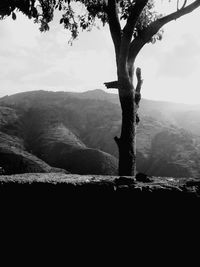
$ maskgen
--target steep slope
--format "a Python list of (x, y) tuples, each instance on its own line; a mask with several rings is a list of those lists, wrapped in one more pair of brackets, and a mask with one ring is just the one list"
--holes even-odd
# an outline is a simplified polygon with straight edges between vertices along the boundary
[(200, 136), (200, 111), (197, 107), (195, 110), (195, 108), (188, 111), (178, 112), (175, 115), (174, 113), (174, 118), (176, 123), (179, 127), (183, 128), (192, 133)]
[[(71, 173), (82, 174), (86, 174), (109, 175), (117, 175), (117, 159), (109, 154), (96, 149), (84, 148), (73, 148), (68, 149), (62, 144), (56, 144), (50, 152), (55, 153), (56, 157), (54, 157), (53, 162), (51, 158), (51, 165), (66, 169)], [(48, 157), (47, 157), (46, 161), (49, 162)], [(59, 153), (58, 151), (59, 148)]]
[[(87, 148), (79, 138), (73, 133), (61, 122), (47, 125), (38, 127), (34, 124), (32, 119), (32, 125), (35, 125), (35, 128), (40, 130), (34, 133), (34, 139), (31, 140), (31, 131), (28, 136), (29, 138), (28, 142), (29, 148), (35, 154), (49, 164), (56, 167), (63, 168), (67, 170), (72, 173), (83, 174), (88, 174), (117, 175), (117, 159), (110, 155), (99, 150)], [(48, 115), (43, 113), (43, 115)]]
[(35, 156), (27, 152), (25, 148), (24, 141), (22, 137), (23, 133), (21, 126), (21, 119), (20, 114), (14, 109), (0, 106), (0, 166), (3, 170), (4, 173), (9, 174), (21, 173), (30, 172), (50, 172), (54, 171), (57, 172), (58, 170), (49, 166), (49, 165), (41, 160)]
[(17, 137), (8, 135), (4, 133), (0, 132), (0, 166), (3, 171), (4, 174), (30, 173), (35, 172), (47, 173), (50, 172), (64, 172), (64, 170), (53, 168), (43, 161), (37, 157), (31, 154), (26, 151), (23, 145), (23, 140)]
[[(21, 153), (23, 150), (23, 157), (28, 159), (22, 161), (30, 164), (30, 160), (28, 160), (31, 154), (35, 155), (52, 166), (59, 167), (74, 173), (87, 174), (107, 174), (112, 175), (117, 174), (117, 159), (114, 157), (106, 153), (99, 150), (91, 149), (87, 148), (85, 144), (80, 140), (76, 134), (78, 134), (76, 124), (80, 121), (71, 121), (71, 117), (63, 106), (60, 109), (58, 104), (45, 102), (42, 106), (40, 102), (44, 99), (37, 101), (35, 95), (33, 102), (28, 98), (28, 105), (23, 105), (23, 97), (13, 104), (10, 103), (11, 106), (20, 111), (20, 118), (16, 118), (19, 122), (20, 128), (14, 127), (21, 134), (22, 138), (18, 139), (12, 135), (7, 135), (0, 141), (8, 143), (11, 138), (13, 142), (9, 147), (18, 147), (18, 145), (21, 141)], [(2, 153), (2, 160), (1, 165), (5, 168), (5, 160), (10, 156), (10, 162), (12, 162), (16, 157), (22, 155), (15, 149), (10, 149), (10, 155), (8, 152), (8, 146), (7, 149), (7, 154), (3, 156), (3, 150)], [(4, 117), (4, 125), (2, 124), (2, 129), (7, 130), (10, 122)], [(16, 160), (16, 167), (13, 162), (13, 167), (17, 174), (20, 170), (18, 160)], [(2, 110), (7, 108), (2, 106)], [(8, 108), (8, 109), (13, 110), (15, 109)], [(9, 169), (11, 166), (9, 162)], [(32, 93), (30, 97), (32, 99)]]
[(10, 135), (12, 136), (16, 136), (21, 137), (21, 130), (20, 132), (21, 126), (21, 114), (17, 109), (3, 106), (0, 105), (0, 131)]
[(199, 138), (195, 137), (183, 130), (179, 130), (175, 129), (168, 129), (157, 134), (154, 137), (151, 144), (150, 157), (149, 157), (146, 169), (148, 174), (151, 175), (164, 176), (162, 175), (177, 177), (194, 177), (198, 178), (200, 174), (200, 142)]

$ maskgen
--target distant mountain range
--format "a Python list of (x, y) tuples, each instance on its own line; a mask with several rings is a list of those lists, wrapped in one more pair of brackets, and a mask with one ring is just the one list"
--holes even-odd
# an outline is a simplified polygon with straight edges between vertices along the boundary
[[(0, 165), (6, 173), (39, 172), (59, 171), (61, 169), (70, 173), (89, 174), (117, 174), (117, 162), (118, 152), (113, 137), (120, 134), (121, 112), (117, 94), (111, 94), (98, 89), (82, 93), (38, 91), (26, 92), (0, 98)], [(137, 131), (137, 170), (151, 175), (160, 176), (187, 177), (199, 177), (200, 171), (200, 106), (194, 106), (142, 99), (139, 110), (140, 122)]]

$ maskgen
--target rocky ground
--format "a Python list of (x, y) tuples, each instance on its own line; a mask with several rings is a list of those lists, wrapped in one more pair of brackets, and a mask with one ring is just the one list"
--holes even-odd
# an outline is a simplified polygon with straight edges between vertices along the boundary
[(144, 175), (139, 175), (135, 178), (129, 177), (107, 176), (97, 175), (80, 175), (60, 173), (29, 173), (13, 175), (0, 175), (0, 188), (1, 192), (15, 189), (15, 193), (25, 188), (28, 190), (33, 190), (37, 195), (37, 190), (43, 188), (44, 194), (47, 193), (49, 188), (54, 191), (60, 191), (61, 187), (63, 192), (74, 193), (79, 192), (94, 193), (92, 194), (101, 193), (104, 195), (108, 193), (111, 195), (115, 195), (119, 193), (125, 193), (130, 196), (135, 197), (139, 197), (150, 198), (155, 197), (159, 199), (171, 197), (191, 199), (190, 198), (198, 199), (200, 196), (200, 180), (191, 178), (191, 179), (186, 178), (158, 177), (148, 177)]

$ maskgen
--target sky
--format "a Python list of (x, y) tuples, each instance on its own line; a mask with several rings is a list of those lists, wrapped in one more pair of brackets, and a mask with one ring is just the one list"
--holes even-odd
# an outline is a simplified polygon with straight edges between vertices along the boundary
[[(74, 41), (72, 47), (67, 43), (71, 35), (59, 25), (56, 21), (51, 24), (50, 32), (42, 33), (38, 30), (38, 26), (24, 16), (17, 13), (17, 20), (13, 21), (10, 17), (0, 22), (0, 34), (1, 38), (0, 47), (0, 97), (20, 92), (35, 90), (64, 91), (69, 91), (80, 92), (95, 89), (102, 89), (108, 92), (118, 92), (115, 90), (108, 90), (103, 86), (104, 82), (116, 80), (116, 71), (114, 49), (108, 28), (95, 29), (91, 32), (81, 32), (79, 36), (78, 40)], [(142, 89), (142, 97), (149, 99), (192, 104), (200, 104), (200, 30), (198, 26), (200, 23), (200, 8), (194, 12), (164, 26), (164, 33), (163, 40), (153, 45), (148, 43), (141, 51), (136, 61), (136, 66), (141, 68), (144, 81)], [(175, 10), (175, 6), (163, 3), (162, 1), (155, 1), (158, 3), (157, 8), (164, 13), (168, 13), (172, 10)]]

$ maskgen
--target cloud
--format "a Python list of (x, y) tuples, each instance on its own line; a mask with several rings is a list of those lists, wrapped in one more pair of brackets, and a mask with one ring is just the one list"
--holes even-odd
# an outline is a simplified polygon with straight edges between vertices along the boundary
[(163, 75), (161, 76), (178, 77), (176, 78), (189, 76), (193, 73), (199, 68), (200, 62), (200, 44), (193, 36), (189, 34), (184, 34), (181, 39), (182, 43), (178, 45), (174, 46), (174, 48), (169, 51), (165, 53), (160, 57), (160, 61), (159, 63), (160, 67), (157, 74), (158, 76)]
[[(111, 81), (116, 79), (116, 71), (114, 47), (107, 27), (100, 30), (95, 29), (91, 32), (87, 32), (81, 33), (77, 41), (73, 42), (73, 46), (69, 46), (67, 42), (70, 36), (68, 32), (55, 22), (51, 23), (51, 30), (46, 33), (40, 33), (37, 25), (20, 15), (19, 14), (16, 21), (6, 20), (0, 22), (0, 32), (1, 36), (0, 49), (0, 96), (22, 91), (42, 89), (51, 90), (73, 90), (80, 91), (97, 88), (104, 88), (103, 83), (107, 81)], [(154, 45), (149, 44), (144, 47), (138, 57), (135, 65), (142, 68), (142, 72), (144, 80), (142, 91), (142, 96), (146, 98), (189, 102), (189, 100), (198, 101), (198, 81), (200, 66), (200, 40), (199, 33), (194, 26), (199, 19), (199, 13), (197, 12), (193, 15), (189, 16), (166, 25), (163, 41), (158, 42)], [(188, 90), (189, 86), (192, 98), (188, 99)]]
[[(81, 34), (78, 40), (74, 42), (73, 46), (68, 45), (67, 41), (69, 34), (58, 25), (52, 23), (50, 32), (44, 33), (40, 33), (35, 25), (31, 22), (21, 16), (18, 16), (17, 24), (12, 21), (4, 21), (0, 26), (0, 32), (4, 32), (4, 37), (0, 45), (0, 96), (11, 93), (19, 90), (23, 91), (28, 90), (50, 88), (54, 90), (59, 90), (63, 89), (71, 90), (75, 89), (80, 90), (93, 86), (96, 87), (111, 79), (115, 70), (115, 61), (113, 55), (102, 40), (105, 33), (104, 31), (95, 30), (93, 34), (89, 33)], [(95, 42), (95, 46), (91, 41), (94, 37)], [(89, 42), (89, 36), (92, 37)]]
[[(112, 64), (109, 60), (109, 55), (103, 51), (98, 53), (93, 50), (90, 51), (68, 52), (65, 56), (61, 57), (55, 57), (51, 65), (49, 64), (47, 68), (45, 68), (44, 63), (45, 61), (42, 60), (43, 64), (43, 67), (37, 63), (35, 67), (38, 65), (38, 69), (36, 69), (32, 66), (30, 71), (22, 78), (22, 82), (27, 84), (30, 83), (40, 86), (51, 86), (56, 88), (58, 86), (60, 89), (60, 86), (67, 87), (72, 86), (76, 87), (80, 85), (84, 88), (84, 85), (89, 84), (102, 83), (109, 79), (111, 75)], [(102, 72), (102, 65), (104, 68)]]

